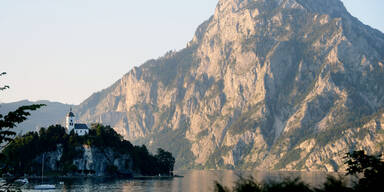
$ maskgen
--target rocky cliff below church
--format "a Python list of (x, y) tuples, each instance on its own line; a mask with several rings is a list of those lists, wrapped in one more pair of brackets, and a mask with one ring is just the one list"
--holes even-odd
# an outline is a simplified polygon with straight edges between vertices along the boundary
[(220, 0), (213, 16), (200, 26), (186, 48), (176, 52), (171, 52), (158, 59), (148, 61), (141, 66), (133, 69), (112, 86), (93, 95), (75, 109), (84, 122), (101, 122), (112, 125), (124, 138), (153, 147), (160, 146), (172, 152), (176, 156), (178, 168), (244, 168), (335, 171), (341, 169), (344, 153), (362, 148), (372, 154), (383, 153), (384, 65), (384, 34), (362, 23), (349, 14), (340, 0)]
[[(100, 176), (110, 176), (114, 174), (123, 175), (129, 177), (136, 175), (141, 175), (133, 167), (133, 159), (130, 155), (126, 154), (121, 154), (117, 152), (111, 148), (107, 148), (101, 149), (97, 147), (93, 147), (88, 145), (84, 145), (76, 148), (77, 156), (72, 160), (72, 164), (69, 171), (69, 175)], [(45, 167), (45, 171), (50, 172), (59, 172), (61, 168), (59, 164), (62, 162), (63, 152), (63, 147), (58, 145), (57, 150), (45, 153), (44, 157)], [(41, 155), (35, 159), (35, 163), (42, 162), (43, 155)]]

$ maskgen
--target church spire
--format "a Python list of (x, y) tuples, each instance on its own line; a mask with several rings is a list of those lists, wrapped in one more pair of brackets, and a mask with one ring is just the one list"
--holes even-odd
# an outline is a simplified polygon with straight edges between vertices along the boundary
[(67, 115), (67, 117), (75, 117), (74, 113), (72, 111), (72, 107), (70, 107), (70, 111)]
[(74, 129), (75, 117), (74, 113), (72, 111), (72, 107), (70, 107), (70, 111), (66, 116), (66, 121), (65, 126), (67, 129), (67, 130), (69, 134), (71, 130)]

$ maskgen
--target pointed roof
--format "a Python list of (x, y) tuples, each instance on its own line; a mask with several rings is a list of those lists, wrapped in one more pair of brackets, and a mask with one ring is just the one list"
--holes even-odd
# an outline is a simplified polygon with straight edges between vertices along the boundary
[(85, 124), (75, 124), (74, 129), (77, 130), (88, 130), (88, 126)]
[(75, 117), (74, 113), (72, 112), (72, 108), (70, 108), (70, 111), (67, 115), (67, 117)]

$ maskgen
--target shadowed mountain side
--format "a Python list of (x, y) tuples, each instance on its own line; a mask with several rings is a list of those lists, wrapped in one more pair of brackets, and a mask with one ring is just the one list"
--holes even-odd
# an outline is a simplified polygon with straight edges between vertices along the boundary
[(0, 104), (0, 114), (6, 114), (10, 111), (16, 110), (19, 106), (20, 107), (24, 105), (43, 104), (47, 105), (38, 110), (31, 112), (31, 116), (27, 120), (20, 124), (14, 129), (16, 133), (26, 133), (30, 131), (37, 131), (41, 127), (47, 127), (51, 125), (59, 124), (63, 124), (65, 120), (65, 116), (68, 112), (70, 108), (70, 105), (68, 105), (56, 102), (44, 101), (39, 101), (33, 102), (25, 100), (17, 102), (9, 103), (4, 103)]

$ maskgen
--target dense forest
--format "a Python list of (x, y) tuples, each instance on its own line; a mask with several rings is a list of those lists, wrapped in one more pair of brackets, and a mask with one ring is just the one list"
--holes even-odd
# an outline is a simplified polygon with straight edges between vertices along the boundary
[[(78, 136), (72, 132), (67, 134), (65, 128), (60, 125), (51, 126), (47, 128), (42, 128), (37, 132), (30, 132), (22, 136), (19, 136), (3, 150), (3, 157), (0, 162), (3, 172), (10, 173), (14, 175), (25, 175), (23, 174), (34, 175), (39, 174), (41, 169), (41, 156), (46, 153), (56, 151), (59, 147), (63, 151), (59, 162), (57, 162), (58, 168), (55, 174), (62, 175), (70, 175), (80, 172), (73, 164), (73, 160), (79, 157), (81, 154), (80, 148), (84, 145), (102, 150), (106, 149), (110, 149), (118, 154), (129, 155), (132, 163), (132, 172), (138, 174), (151, 176), (156, 175), (171, 175), (175, 164), (175, 160), (172, 154), (159, 148), (156, 155), (151, 154), (144, 145), (140, 146), (134, 146), (129, 141), (125, 140), (109, 126), (105, 126), (100, 124), (93, 124), (90, 129), (89, 134), (84, 136)], [(107, 175), (117, 175), (120, 171), (112, 164), (107, 166)], [(86, 174), (93, 174), (91, 170)]]

